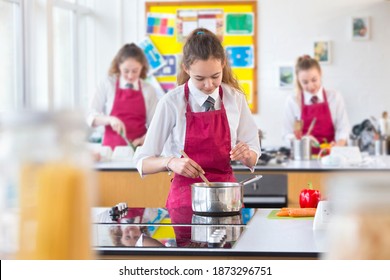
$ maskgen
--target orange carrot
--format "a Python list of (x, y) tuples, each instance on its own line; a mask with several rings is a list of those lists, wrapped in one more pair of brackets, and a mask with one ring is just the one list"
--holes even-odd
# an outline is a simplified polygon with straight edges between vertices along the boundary
[(276, 216), (283, 217), (289, 216), (289, 212), (290, 211), (286, 210), (281, 209), (280, 211), (276, 213)]
[(316, 208), (291, 208), (287, 211), (289, 212), (289, 216), (294, 217), (314, 217), (316, 212)]

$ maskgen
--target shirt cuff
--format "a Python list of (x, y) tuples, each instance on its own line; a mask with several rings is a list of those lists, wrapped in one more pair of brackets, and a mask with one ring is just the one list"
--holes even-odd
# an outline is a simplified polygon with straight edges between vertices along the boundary
[(257, 151), (253, 149), (249, 149), (252, 151), (257, 155), (255, 164), (251, 167), (248, 167), (252, 174), (253, 172), (254, 174), (255, 169), (255, 165), (256, 166), (260, 156), (261, 156), (261, 151)]
[(144, 175), (142, 171), (143, 165), (143, 160), (149, 157), (147, 156), (145, 157), (144, 157), (138, 160), (136, 164), (136, 167), (141, 177), (142, 178), (143, 178), (145, 174)]
[(90, 113), (89, 115), (88, 113), (87, 120), (87, 125), (90, 127), (92, 127), (94, 119), (96, 119), (94, 118), (100, 114), (94, 113)]

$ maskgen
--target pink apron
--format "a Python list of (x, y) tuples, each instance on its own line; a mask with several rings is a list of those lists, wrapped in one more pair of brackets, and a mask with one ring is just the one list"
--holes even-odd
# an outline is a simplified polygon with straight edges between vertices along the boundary
[[(111, 111), (110, 115), (118, 118), (125, 124), (127, 137), (131, 141), (146, 134), (146, 107), (142, 92), (141, 84), (139, 81), (139, 90), (130, 89), (123, 89), (119, 88), (119, 78), (116, 83), (115, 94), (112, 111)], [(103, 143), (104, 146), (109, 146), (113, 149), (117, 146), (125, 146), (126, 143), (119, 134), (112, 129), (110, 125), (105, 126), (105, 131)]]
[[(200, 165), (204, 169), (206, 178), (212, 182), (236, 182), (230, 162), (231, 139), (229, 126), (225, 108), (223, 104), (223, 90), (219, 86), (219, 94), (221, 98), (221, 109), (219, 110), (204, 112), (192, 112), (189, 103), (189, 90), (187, 82), (185, 85), (186, 115), (186, 131), (184, 149), (188, 156)], [(191, 189), (190, 184), (198, 182), (202, 182), (201, 178), (194, 179), (175, 174), (171, 186), (167, 202), (167, 208), (187, 207), (191, 207)]]
[[(188, 247), (192, 246), (191, 237), (191, 229), (190, 225), (192, 224), (192, 217), (193, 213), (191, 207), (182, 207), (178, 208), (168, 208), (169, 214), (170, 219), (171, 217), (171, 222), (174, 230), (176, 243), (178, 247)], [(187, 226), (182, 226), (183, 225), (189, 225)], [(180, 226), (177, 226), (178, 223)]]
[[(316, 118), (316, 122), (313, 129), (311, 134), (321, 143), (334, 141), (335, 137), (335, 131), (329, 107), (325, 90), (323, 90), (324, 102), (308, 105), (304, 105), (304, 97), (302, 92), (301, 95), (301, 101), (302, 109), (301, 118), (303, 121), (303, 134), (306, 134), (307, 131), (313, 118)], [(317, 154), (321, 150), (317, 148), (312, 148), (312, 154)]]

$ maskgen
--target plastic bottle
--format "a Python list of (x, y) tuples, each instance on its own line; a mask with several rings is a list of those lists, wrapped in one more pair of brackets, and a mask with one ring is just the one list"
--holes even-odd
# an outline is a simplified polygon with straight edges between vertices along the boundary
[(93, 178), (91, 170), (92, 162), (91, 156), (86, 147), (86, 128), (80, 112), (16, 112), (3, 115), (0, 122), (0, 168), (0, 254), (2, 258), (15, 259), (93, 259), (91, 243), (91, 225), (90, 208), (93, 200), (92, 183)]

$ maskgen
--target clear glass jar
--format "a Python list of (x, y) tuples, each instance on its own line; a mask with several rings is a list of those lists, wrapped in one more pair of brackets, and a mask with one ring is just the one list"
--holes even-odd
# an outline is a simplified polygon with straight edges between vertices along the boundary
[(2, 115), (0, 121), (0, 252), (1, 258), (20, 259), (93, 259), (91, 243), (91, 207), (93, 198), (92, 187), (93, 182), (92, 169), (92, 159), (86, 147), (87, 130), (80, 112), (16, 112)]
[(390, 259), (390, 175), (383, 173), (367, 174), (355, 174), (352, 176), (337, 177), (329, 182), (329, 200), (332, 206), (332, 216), (327, 233), (328, 239), (328, 252), (323, 256), (327, 259), (354, 259), (367, 260)]

